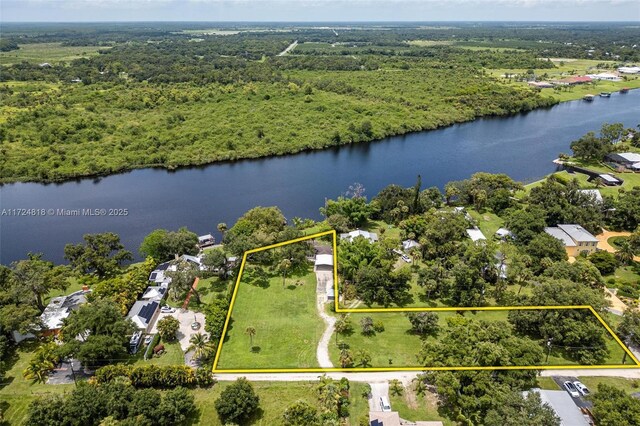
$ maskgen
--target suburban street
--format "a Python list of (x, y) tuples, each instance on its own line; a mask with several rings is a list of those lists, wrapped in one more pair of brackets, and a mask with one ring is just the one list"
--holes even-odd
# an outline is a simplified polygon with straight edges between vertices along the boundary
[[(572, 376), (568, 376), (564, 375), (562, 376), (552, 376), (553, 380), (557, 383), (560, 388), (561, 389), (566, 392), (566, 390), (563, 386), (564, 381), (571, 381), (572, 383), (579, 380), (578, 377)], [(582, 395), (579, 397), (572, 397), (572, 399), (576, 405), (580, 408), (590, 408), (593, 404), (589, 401), (587, 401)]]

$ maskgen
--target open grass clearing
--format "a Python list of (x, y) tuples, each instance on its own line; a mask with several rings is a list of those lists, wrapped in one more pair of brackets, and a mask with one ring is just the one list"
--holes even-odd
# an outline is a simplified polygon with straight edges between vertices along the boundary
[[(283, 275), (270, 274), (268, 284), (261, 287), (251, 283), (255, 275), (254, 266), (248, 265), (243, 273), (231, 314), (231, 321), (222, 348), (217, 369), (291, 368), (307, 368), (318, 367), (316, 356), (316, 348), (325, 326), (316, 309), (316, 278), (311, 266), (306, 272), (289, 274), (283, 287)], [(248, 326), (255, 329), (253, 340), (246, 333)]]
[[(356, 367), (361, 367), (358, 363), (358, 351), (365, 350), (371, 357), (371, 367), (376, 368), (401, 367), (419, 367), (417, 357), (422, 345), (422, 339), (417, 335), (410, 333), (410, 324), (404, 312), (378, 312), (374, 313), (352, 313), (348, 314), (353, 325), (353, 330), (350, 334), (334, 335), (329, 347), (331, 359), (334, 365), (340, 366), (340, 351), (339, 344), (346, 344), (354, 356)], [(607, 333), (606, 342), (611, 354), (604, 364), (620, 364), (624, 355), (624, 349)], [(494, 321), (507, 321), (508, 311), (478, 311), (464, 314), (477, 320)], [(543, 362), (539, 365), (579, 365), (576, 361), (569, 359), (563, 349), (558, 347), (551, 350), (547, 364)], [(384, 325), (384, 331), (368, 336), (362, 335), (360, 321), (366, 317), (371, 317), (374, 322), (381, 321)], [(457, 314), (456, 312), (438, 312), (440, 327), (446, 326), (446, 319)], [(425, 341), (437, 341), (438, 337), (430, 336)]]
[(66, 63), (76, 59), (85, 58), (98, 55), (99, 50), (111, 48), (107, 46), (63, 46), (62, 43), (34, 43), (32, 44), (20, 44), (18, 50), (4, 52), (0, 52), (0, 65), (9, 65), (23, 62), (24, 61), (34, 63), (46, 63), (54, 64), (60, 62)]

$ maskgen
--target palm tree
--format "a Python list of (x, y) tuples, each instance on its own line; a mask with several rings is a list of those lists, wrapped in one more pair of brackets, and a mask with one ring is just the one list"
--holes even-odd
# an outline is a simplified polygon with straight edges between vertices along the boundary
[(28, 367), (23, 371), (23, 375), (25, 379), (31, 380), (35, 383), (45, 383), (47, 380), (49, 372), (53, 370), (55, 367), (54, 363), (46, 359), (35, 358), (30, 361)]
[(623, 264), (628, 265), (633, 261), (634, 257), (634, 251), (632, 245), (627, 240), (623, 240), (618, 243), (619, 248), (615, 254), (619, 261)]
[(423, 396), (426, 394), (427, 388), (425, 381), (425, 379), (424, 374), (420, 374), (413, 379), (414, 385), (414, 389), (415, 393), (419, 396)]
[(256, 334), (256, 330), (254, 327), (250, 326), (246, 328), (245, 333), (246, 334), (250, 337), (250, 346), (253, 347), (253, 338)]
[(292, 261), (289, 259), (284, 259), (280, 262), (279, 266), (280, 270), (283, 272), (283, 288), (285, 287), (286, 275), (287, 271), (292, 265)]
[(358, 359), (361, 366), (362, 367), (370, 367), (371, 365), (371, 360), (372, 360), (371, 356), (366, 350), (362, 349), (360, 349), (357, 354)]
[(222, 236), (222, 239), (224, 239), (225, 232), (226, 232), (228, 228), (226, 223), (222, 222), (223, 223), (218, 223), (217, 228), (218, 231), (221, 232)]
[(215, 344), (209, 341), (208, 335), (199, 332), (192, 335), (190, 339), (190, 344), (188, 350), (194, 350), (194, 357), (198, 359), (206, 359), (210, 357), (213, 353), (215, 349)]
[(402, 395), (403, 391), (403, 387), (401, 382), (397, 379), (394, 379), (389, 382), (390, 388), (391, 393), (395, 396), (399, 396)]

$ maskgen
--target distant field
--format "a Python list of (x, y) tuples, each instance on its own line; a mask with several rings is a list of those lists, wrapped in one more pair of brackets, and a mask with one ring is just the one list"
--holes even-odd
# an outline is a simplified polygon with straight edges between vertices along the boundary
[(62, 62), (69, 62), (73, 60), (97, 55), (99, 50), (106, 49), (110, 47), (98, 46), (64, 46), (60, 43), (37, 43), (35, 44), (20, 44), (20, 49), (7, 52), (0, 52), (0, 65), (9, 65), (22, 62), (42, 63), (47, 62), (52, 64)]

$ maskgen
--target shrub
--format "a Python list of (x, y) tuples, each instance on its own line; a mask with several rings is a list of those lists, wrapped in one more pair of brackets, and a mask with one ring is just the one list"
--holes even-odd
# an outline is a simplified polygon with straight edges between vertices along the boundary
[(377, 332), (383, 332), (385, 329), (384, 325), (382, 321), (379, 320), (374, 322), (374, 330)]

